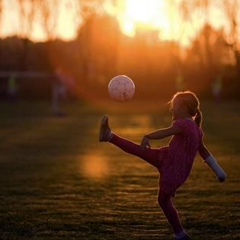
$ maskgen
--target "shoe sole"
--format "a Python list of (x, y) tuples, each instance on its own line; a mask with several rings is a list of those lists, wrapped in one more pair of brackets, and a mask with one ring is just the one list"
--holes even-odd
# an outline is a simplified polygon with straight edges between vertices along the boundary
[(104, 116), (101, 121), (100, 129), (99, 136), (99, 142), (103, 142), (104, 141), (103, 138), (103, 127), (106, 123), (108, 121), (108, 117), (106, 116)]

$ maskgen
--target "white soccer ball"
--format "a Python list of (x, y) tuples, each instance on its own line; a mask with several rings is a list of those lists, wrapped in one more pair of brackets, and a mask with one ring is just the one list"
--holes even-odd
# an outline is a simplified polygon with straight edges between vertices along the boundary
[(122, 102), (130, 100), (134, 95), (135, 91), (135, 85), (132, 79), (125, 75), (118, 75), (111, 79), (108, 85), (108, 91), (111, 98), (117, 101), (121, 101)]

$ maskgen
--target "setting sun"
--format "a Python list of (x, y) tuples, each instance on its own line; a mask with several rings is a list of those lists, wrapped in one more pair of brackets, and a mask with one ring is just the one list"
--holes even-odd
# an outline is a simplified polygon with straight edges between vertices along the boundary
[(126, 12), (126, 16), (130, 19), (137, 24), (145, 24), (150, 26), (151, 27), (157, 24), (158, 24), (160, 14), (159, 14), (163, 8), (163, 2), (162, 2), (155, 0), (129, 0), (131, 1), (127, 1)]
[(124, 33), (132, 37), (135, 33), (136, 29), (142, 28), (147, 29), (166, 29), (168, 26), (168, 21), (166, 13), (166, 8), (165, 1), (151, 0), (127, 0), (122, 2), (118, 9), (121, 9), (119, 16), (118, 16), (121, 27)]
[[(206, 20), (202, 14), (202, 12), (195, 9), (192, 13), (192, 16), (190, 20), (184, 19), (181, 10), (181, 0), (172, 1), (166, 0), (118, 0), (115, 5), (115, 10), (108, 11), (110, 14), (115, 15), (118, 20), (121, 29), (124, 34), (131, 37), (134, 37), (138, 31), (147, 32), (155, 31), (159, 35), (159, 39), (163, 41), (172, 41), (179, 42), (182, 46), (187, 47), (191, 44), (192, 41), (205, 23)], [(213, 26), (219, 29), (219, 28), (224, 26), (224, 18), (219, 9), (214, 5), (210, 7), (211, 11), (211, 16), (209, 16), (209, 23)]]

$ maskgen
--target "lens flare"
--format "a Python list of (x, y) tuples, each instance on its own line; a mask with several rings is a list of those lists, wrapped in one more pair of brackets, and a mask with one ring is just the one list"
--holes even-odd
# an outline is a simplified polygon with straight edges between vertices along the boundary
[(83, 176), (92, 180), (105, 180), (109, 175), (109, 168), (107, 158), (106, 159), (103, 155), (96, 153), (89, 153), (80, 158), (80, 169), (81, 173)]

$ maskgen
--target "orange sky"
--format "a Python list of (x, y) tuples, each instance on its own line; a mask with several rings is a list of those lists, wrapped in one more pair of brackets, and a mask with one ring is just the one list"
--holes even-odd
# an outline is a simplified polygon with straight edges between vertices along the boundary
[[(179, 41), (184, 46), (188, 46), (204, 24), (206, 20), (206, 15), (202, 13), (195, 14), (191, 22), (181, 24), (181, 15), (179, 11), (179, 4), (182, 0), (174, 0), (175, 4), (169, 4), (174, 1), (164, 0), (118, 0), (118, 9), (116, 13), (120, 23), (123, 32), (130, 36), (134, 34), (135, 29), (136, 25), (156, 29), (160, 31), (160, 38), (163, 40), (172, 40)], [(213, 6), (211, 9), (210, 22), (215, 28), (220, 28), (224, 26), (227, 29), (226, 21), (224, 21), (224, 16), (222, 12), (218, 8)]]
[[(180, 24), (180, 16), (177, 4), (180, 0), (175, 0), (175, 7), (167, 5), (168, 0), (118, 0), (116, 10), (112, 8), (110, 4), (106, 4), (107, 11), (111, 14), (115, 14), (119, 21), (122, 31), (126, 34), (130, 36), (134, 35), (135, 27), (140, 25), (146, 28), (158, 29), (161, 33), (161, 39), (166, 40), (173, 40), (180, 41), (185, 46), (187, 47), (196, 34), (201, 28), (205, 20), (205, 16), (201, 13), (195, 15), (191, 23), (185, 24)], [(55, 36), (68, 40), (73, 39), (74, 38), (81, 20), (76, 18), (77, 10), (74, 4), (74, 0), (59, 0), (61, 4), (58, 24), (55, 29)], [(18, 5), (16, 0), (4, 0), (4, 11), (2, 27), (0, 32), (2, 36), (6, 36), (21, 33), (17, 12), (18, 12)], [(217, 28), (224, 26), (227, 30), (226, 22), (224, 22), (224, 16), (218, 8), (212, 8), (210, 18), (211, 24)], [(46, 40), (46, 36), (40, 25), (36, 22), (34, 25), (34, 30), (30, 39), (37, 41), (42, 41)]]
[[(58, 22), (56, 29), (55, 35), (61, 38), (68, 40), (74, 38), (76, 34), (77, 29), (80, 23), (80, 18), (79, 20), (75, 17), (77, 13), (77, 10), (74, 5), (74, 0), (59, 0), (61, 4), (60, 5), (60, 10)], [(19, 19), (18, 10), (18, 5), (17, 0), (3, 0), (4, 2), (3, 22), (1, 26), (0, 33), (2, 36), (6, 36), (16, 34), (21, 34), (21, 27)], [(30, 38), (35, 41), (46, 41), (46, 35), (44, 31), (39, 23), (35, 22), (33, 32)], [(52, 1), (48, 0), (46, 1)], [(53, 9), (54, 12), (54, 6)]]

